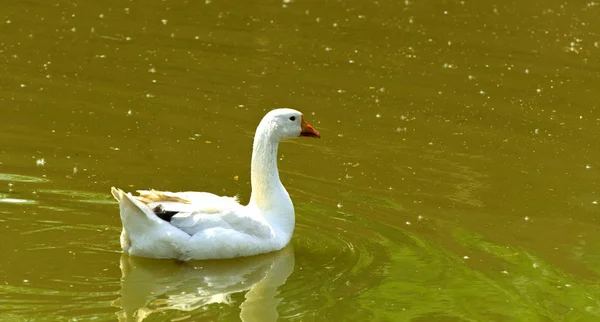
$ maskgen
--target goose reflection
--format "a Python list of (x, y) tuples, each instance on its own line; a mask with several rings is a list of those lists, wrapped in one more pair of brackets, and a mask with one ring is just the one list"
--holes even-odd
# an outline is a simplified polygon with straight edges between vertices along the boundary
[(120, 321), (142, 321), (154, 313), (172, 310), (191, 312), (215, 303), (233, 305), (231, 295), (240, 292), (246, 292), (244, 300), (240, 306), (240, 317), (242, 321), (276, 321), (278, 317), (277, 307), (281, 300), (277, 298), (279, 287), (284, 284), (294, 269), (294, 255), (293, 246), (289, 245), (280, 251), (257, 256), (225, 260), (180, 262), (171, 260), (159, 260), (135, 257), (122, 253), (120, 265), (122, 274), (121, 285), (121, 297), (115, 304), (122, 309), (117, 313)]

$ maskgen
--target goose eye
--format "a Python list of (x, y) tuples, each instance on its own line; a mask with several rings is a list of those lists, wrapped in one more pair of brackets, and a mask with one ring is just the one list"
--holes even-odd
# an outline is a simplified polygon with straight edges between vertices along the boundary
[(296, 117), (294, 116), (292, 116), (289, 118), (291, 121), (295, 121)]

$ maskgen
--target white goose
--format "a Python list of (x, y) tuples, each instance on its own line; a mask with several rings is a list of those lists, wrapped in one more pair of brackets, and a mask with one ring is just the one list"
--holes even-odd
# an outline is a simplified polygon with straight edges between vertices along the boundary
[(140, 196), (134, 196), (112, 186), (111, 191), (119, 203), (122, 224), (121, 245), (124, 252), (136, 256), (156, 258), (173, 258), (182, 260), (230, 258), (254, 255), (279, 250), (289, 243), (293, 233), (295, 222), (294, 208), (288, 193), (280, 181), (277, 165), (277, 153), (279, 142), (284, 139), (303, 136), (320, 138), (319, 132), (306, 122), (300, 112), (290, 109), (276, 109), (267, 113), (258, 126), (254, 138), (251, 166), (251, 181), (252, 191), (249, 204), (245, 206), (239, 204), (235, 197), (223, 197), (205, 192), (164, 192), (152, 190), (138, 191)]

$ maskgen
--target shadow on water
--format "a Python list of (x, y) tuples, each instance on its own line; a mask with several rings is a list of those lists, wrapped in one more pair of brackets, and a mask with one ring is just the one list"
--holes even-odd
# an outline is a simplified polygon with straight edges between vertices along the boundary
[[(538, 321), (543, 318), (553, 321), (594, 319), (600, 315), (598, 296), (600, 291), (597, 281), (578, 278), (566, 273), (519, 247), (491, 243), (481, 236), (456, 228), (454, 237), (470, 256), (462, 256), (416, 235), (411, 236), (412, 242), (405, 245), (388, 244), (393, 254), (387, 277), (378, 287), (361, 294), (361, 304), (377, 313), (375, 317), (386, 320), (406, 320), (414, 321), (436, 319), (471, 321), (493, 320), (498, 321)], [(387, 309), (381, 310), (382, 305)]]
[[(514, 241), (500, 242), (464, 228), (452, 218), (422, 217), (416, 221), (393, 224), (390, 219), (361, 224), (379, 233), (381, 244), (389, 254), (388, 260), (381, 268), (386, 272), (378, 284), (360, 294), (359, 299), (362, 308), (370, 311), (372, 319), (412, 321), (447, 320), (473, 321), (494, 320), (498, 321), (579, 320), (592, 320), (600, 316), (600, 286), (594, 276), (598, 269), (593, 264), (598, 262), (589, 257), (585, 258), (586, 265), (579, 270), (588, 272), (587, 276), (575, 275), (534, 254)], [(395, 213), (399, 216), (403, 210), (402, 206), (379, 196), (363, 196), (379, 206), (374, 212)], [(573, 249), (573, 256), (586, 253), (580, 249)], [(461, 210), (456, 213), (469, 211)]]
[(278, 288), (285, 283), (294, 270), (294, 250), (291, 245), (280, 251), (247, 258), (226, 260), (182, 262), (170, 260), (157, 260), (134, 257), (125, 254), (121, 256), (122, 285), (120, 298), (113, 304), (122, 309), (117, 315), (120, 321), (142, 321), (151, 316), (155, 319), (168, 320), (185, 311), (184, 317), (196, 319), (215, 314), (214, 310), (218, 310), (220, 306), (230, 306), (236, 304), (235, 295), (244, 292), (244, 298), (239, 305), (239, 318), (243, 321), (276, 321), (279, 316), (277, 309), (282, 299), (278, 297)]

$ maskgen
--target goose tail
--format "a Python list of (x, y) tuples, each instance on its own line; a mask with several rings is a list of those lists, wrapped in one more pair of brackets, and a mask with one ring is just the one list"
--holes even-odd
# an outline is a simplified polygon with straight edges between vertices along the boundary
[(126, 193), (120, 189), (112, 187), (111, 193), (119, 203), (121, 220), (123, 228), (121, 235), (121, 246), (124, 252), (134, 255), (145, 257), (164, 258), (172, 258), (174, 254), (180, 253), (175, 245), (181, 244), (182, 240), (188, 239), (189, 235), (156, 216), (149, 207), (134, 197), (130, 193)]

